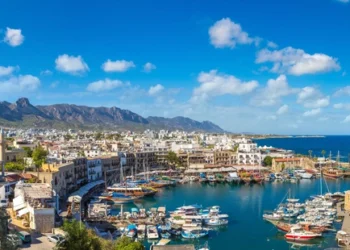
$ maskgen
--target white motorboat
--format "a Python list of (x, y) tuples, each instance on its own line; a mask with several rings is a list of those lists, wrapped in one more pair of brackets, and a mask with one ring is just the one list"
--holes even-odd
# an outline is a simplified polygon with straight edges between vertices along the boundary
[(160, 238), (159, 237), (158, 231), (156, 227), (157, 226), (148, 225), (147, 228), (147, 238), (151, 240), (155, 240)]

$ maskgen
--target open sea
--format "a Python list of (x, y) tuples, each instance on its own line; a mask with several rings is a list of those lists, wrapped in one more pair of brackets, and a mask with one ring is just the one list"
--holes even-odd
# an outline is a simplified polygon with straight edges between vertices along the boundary
[[(134, 206), (147, 208), (165, 206), (167, 211), (171, 211), (182, 205), (200, 204), (204, 207), (217, 205), (221, 207), (221, 212), (229, 215), (229, 224), (211, 232), (208, 238), (197, 240), (173, 239), (171, 244), (180, 244), (193, 243), (198, 248), (207, 242), (211, 250), (238, 249), (253, 249), (266, 250), (289, 249), (319, 249), (336, 248), (335, 232), (326, 233), (323, 238), (306, 245), (301, 245), (297, 243), (289, 243), (284, 238), (284, 234), (278, 232), (274, 226), (261, 218), (265, 210), (271, 211), (279, 204), (290, 190), (293, 197), (298, 198), (303, 202), (312, 195), (320, 194), (320, 178), (311, 180), (302, 180), (298, 183), (286, 183), (274, 182), (261, 185), (240, 185), (218, 184), (214, 185), (195, 183), (191, 183), (163, 189), (153, 198), (148, 198), (140, 201), (134, 205), (124, 207), (124, 211)], [(328, 136), (323, 138), (293, 138), (256, 140), (258, 144), (278, 147), (292, 150), (296, 153), (308, 154), (308, 150), (313, 150), (313, 154), (319, 156), (322, 150), (331, 151), (335, 155), (339, 149), (343, 161), (347, 161), (347, 156), (350, 151), (350, 136)], [(350, 179), (332, 180), (322, 181), (323, 192), (332, 192), (350, 190)], [(340, 222), (333, 225), (337, 231), (341, 226)], [(148, 248), (151, 243), (145, 242)]]
[(347, 162), (349, 157), (350, 151), (350, 136), (326, 136), (324, 137), (313, 137), (305, 138), (301, 137), (281, 138), (259, 139), (254, 141), (260, 146), (271, 146), (286, 149), (293, 150), (296, 154), (300, 154), (309, 155), (308, 150), (313, 150), (312, 154), (317, 157), (321, 157), (321, 151), (324, 150), (327, 152), (325, 157), (328, 157), (331, 151), (332, 155), (332, 159), (336, 159), (339, 150), (340, 157), (340, 161)]

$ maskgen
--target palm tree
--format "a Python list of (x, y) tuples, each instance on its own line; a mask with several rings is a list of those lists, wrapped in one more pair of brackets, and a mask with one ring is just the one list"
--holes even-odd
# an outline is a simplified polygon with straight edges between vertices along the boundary
[(312, 153), (313, 151), (312, 150), (308, 150), (309, 156), (311, 160), (312, 157)]
[(323, 156), (324, 159), (325, 157), (326, 151), (324, 150), (322, 150), (321, 153)]

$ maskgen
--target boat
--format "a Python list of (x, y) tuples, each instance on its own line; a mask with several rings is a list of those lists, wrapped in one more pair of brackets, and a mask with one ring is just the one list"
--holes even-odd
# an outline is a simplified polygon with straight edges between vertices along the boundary
[(216, 217), (210, 219), (208, 219), (210, 220), (206, 222), (207, 225), (212, 226), (219, 226), (226, 225), (228, 224), (228, 220), (222, 219), (220, 219)]
[(147, 186), (137, 186), (129, 184), (125, 184), (121, 185), (119, 184), (115, 184), (107, 188), (107, 190), (110, 191), (125, 194), (123, 195), (134, 196), (154, 196), (158, 191), (155, 189)]
[(137, 226), (137, 238), (140, 239), (144, 239), (146, 235), (146, 225), (141, 224)]
[(336, 179), (344, 177), (344, 175), (343, 171), (336, 169), (324, 169), (322, 173), (324, 176), (329, 178)]
[(216, 179), (214, 175), (209, 175), (208, 174), (207, 179), (210, 183), (216, 183), (217, 180)]
[(298, 226), (292, 226), (290, 230), (285, 236), (285, 237), (287, 240), (300, 241), (306, 241), (314, 239), (322, 236), (322, 234), (304, 230), (302, 227)]
[(283, 216), (281, 214), (275, 213), (265, 213), (267, 214), (263, 214), (263, 219), (271, 221), (278, 221), (283, 219)]
[(169, 232), (163, 231), (165, 232), (161, 232), (160, 234), (163, 239), (168, 239), (172, 236), (171, 235)]
[(190, 182), (194, 182), (198, 181), (198, 177), (194, 176), (190, 176)]
[(113, 202), (115, 204), (122, 204), (131, 203), (138, 199), (142, 198), (144, 196), (129, 196), (122, 193), (112, 192), (104, 192), (106, 193), (102, 193), (98, 198), (102, 200), (105, 200)]
[(207, 236), (208, 236), (209, 233), (208, 230), (198, 229), (194, 229), (196, 230), (183, 230), (181, 234), (183, 238), (188, 239), (196, 239), (201, 238)]
[(147, 238), (151, 240), (154, 240), (159, 239), (159, 236), (156, 226), (148, 225), (147, 228)]
[(309, 179), (313, 178), (314, 175), (311, 173), (306, 172), (306, 171), (302, 169), (300, 170), (294, 170), (295, 174), (301, 178), (304, 179)]
[(135, 224), (132, 224), (128, 225), (126, 233), (126, 236), (130, 238), (134, 238), (136, 236), (137, 232), (137, 226)]
[(231, 172), (231, 174), (230, 172), (226, 178), (226, 181), (230, 183), (239, 183), (241, 180), (241, 178), (239, 177), (237, 172)]
[(259, 184), (263, 183), (265, 178), (264, 177), (263, 175), (259, 174), (254, 174), (252, 178), (254, 179), (252, 180), (256, 183), (260, 183)]
[(174, 236), (181, 236), (181, 230), (174, 229), (170, 229), (172, 230), (169, 230), (169, 233)]

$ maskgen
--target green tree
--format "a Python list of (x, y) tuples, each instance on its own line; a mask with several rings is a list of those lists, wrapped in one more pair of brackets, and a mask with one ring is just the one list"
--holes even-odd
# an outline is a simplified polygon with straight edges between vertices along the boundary
[(325, 150), (322, 150), (321, 153), (323, 156), (323, 158), (325, 158), (326, 152)]
[(272, 166), (272, 164), (273, 158), (270, 156), (266, 156), (263, 161), (263, 164), (266, 166)]
[(309, 156), (311, 160), (312, 157), (312, 153), (313, 151), (312, 150), (308, 150)]
[(17, 247), (13, 245), (14, 244), (10, 242), (7, 237), (8, 233), (8, 221), (9, 217), (5, 209), (4, 208), (0, 208), (0, 250), (13, 250), (18, 249)]
[(24, 169), (24, 165), (23, 161), (19, 160), (20, 161), (12, 162), (7, 162), (5, 165), (5, 170), (10, 172), (23, 171)]
[(139, 242), (135, 242), (131, 239), (127, 237), (124, 236), (124, 237), (119, 238), (116, 242), (115, 246), (115, 250), (143, 250), (146, 248)]
[(166, 157), (167, 162), (171, 164), (169, 165), (175, 166), (179, 164), (180, 162), (180, 161), (176, 153), (172, 151), (169, 151), (167, 156)]
[(27, 158), (28, 157), (32, 157), (33, 151), (30, 147), (23, 147), (23, 149), (26, 153)]
[(104, 135), (100, 132), (99, 132), (94, 135), (95, 140), (100, 140), (104, 138)]
[(37, 168), (40, 168), (45, 161), (48, 154), (49, 153), (40, 146), (36, 148), (35, 148), (32, 155), (33, 161)]
[(70, 221), (65, 221), (63, 225), (63, 229), (66, 233), (64, 241), (56, 245), (56, 249), (59, 250), (102, 250), (102, 244), (98, 237), (90, 230), (86, 229), (85, 225), (75, 220)]

